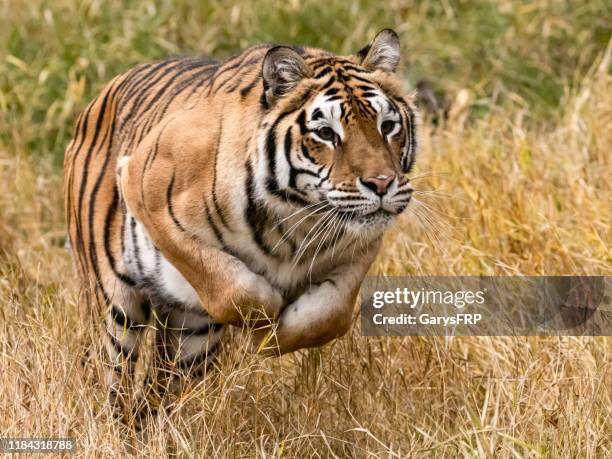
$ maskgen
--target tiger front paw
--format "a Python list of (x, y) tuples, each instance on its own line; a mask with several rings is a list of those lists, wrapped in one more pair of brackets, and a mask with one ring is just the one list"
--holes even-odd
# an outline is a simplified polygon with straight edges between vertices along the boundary
[(280, 291), (274, 287), (263, 277), (251, 272), (244, 272), (236, 280), (235, 288), (236, 296), (233, 300), (234, 305), (241, 317), (241, 323), (246, 321), (256, 323), (263, 320), (273, 321), (278, 317), (283, 307), (284, 303), (283, 297)]
[(323, 345), (345, 334), (350, 328), (355, 301), (356, 293), (346, 296), (342, 296), (333, 283), (325, 283), (312, 287), (292, 303), (285, 307), (274, 324), (261, 324), (249, 331), (250, 351), (261, 355), (280, 355), (300, 349), (319, 346)]

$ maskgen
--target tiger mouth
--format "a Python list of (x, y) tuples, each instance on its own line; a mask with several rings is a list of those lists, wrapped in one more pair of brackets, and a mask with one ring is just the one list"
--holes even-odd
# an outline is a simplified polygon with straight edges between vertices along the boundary
[(334, 203), (330, 199), (325, 199), (319, 202), (311, 204), (313, 208), (312, 215), (316, 215), (323, 216), (331, 212), (334, 219), (342, 221), (344, 224), (353, 223), (377, 223), (392, 220), (402, 213), (406, 206), (402, 206), (399, 210), (390, 210), (381, 205), (377, 208), (372, 210), (360, 209), (346, 209)]
[(393, 213), (387, 210), (382, 207), (378, 208), (378, 209), (368, 212), (365, 213), (347, 210), (338, 209), (340, 210), (338, 210), (340, 214), (352, 214), (354, 218), (355, 217), (364, 216), (373, 216), (377, 214), (387, 214), (392, 215)]
[(338, 217), (343, 218), (348, 221), (378, 219), (389, 218), (387, 219), (393, 218), (397, 216), (397, 214), (381, 207), (379, 209), (364, 214), (353, 211), (341, 210), (340, 208), (338, 211)]

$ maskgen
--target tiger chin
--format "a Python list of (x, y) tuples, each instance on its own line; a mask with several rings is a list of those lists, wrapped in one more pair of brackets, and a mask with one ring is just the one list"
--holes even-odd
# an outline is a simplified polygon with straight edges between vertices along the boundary
[(272, 320), (274, 333), (253, 333), (253, 345), (258, 351), (276, 354), (324, 344), (348, 331), (360, 285), (380, 247), (383, 232), (408, 205), (413, 190), (407, 176), (415, 162), (418, 111), (395, 71), (400, 57), (398, 34), (386, 28), (356, 55), (341, 56), (310, 47), (259, 45), (221, 62), (203, 58), (177, 58), (141, 65), (113, 79), (81, 115), (65, 157), (65, 209), (74, 259), (84, 286), (92, 293), (89, 300), (103, 305), (108, 312), (104, 336), (111, 362), (109, 381), (116, 389), (133, 371), (145, 327), (154, 326), (157, 365), (183, 369), (194, 375), (203, 374), (219, 352), (223, 331), (262, 310)]

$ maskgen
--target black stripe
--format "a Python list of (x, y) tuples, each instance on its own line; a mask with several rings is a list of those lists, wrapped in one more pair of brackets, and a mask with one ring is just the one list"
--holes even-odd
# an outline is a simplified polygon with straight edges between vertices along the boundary
[(400, 146), (402, 154), (401, 157), (401, 166), (403, 171), (406, 171), (408, 169), (407, 158), (410, 152), (411, 145), (409, 125), (408, 116), (406, 112), (400, 110), (400, 116), (402, 127), (403, 138), (401, 140), (401, 144)]
[(289, 181), (288, 186), (291, 188), (296, 188), (297, 176), (301, 174), (310, 175), (315, 177), (320, 178), (318, 174), (307, 169), (299, 168), (294, 166), (291, 160), (291, 155), (292, 137), (291, 132), (292, 128), (290, 127), (287, 131), (285, 137), (284, 145), (285, 155), (286, 160), (289, 166)]
[(138, 353), (134, 350), (130, 351), (124, 348), (118, 340), (107, 330), (107, 335), (112, 345), (116, 352), (124, 358), (129, 360), (133, 362), (138, 359)]
[(255, 182), (251, 163), (247, 160), (245, 165), (247, 172), (247, 177), (245, 186), (247, 199), (247, 205), (245, 211), (245, 217), (251, 231), (252, 238), (259, 248), (267, 255), (272, 255), (271, 248), (267, 245), (263, 239), (264, 230), (267, 219), (267, 212), (258, 205), (255, 201)]
[(372, 81), (354, 74), (352, 73), (348, 73), (349, 78), (355, 79), (357, 80), (371, 85), (373, 83)]
[[(110, 247), (111, 237), (110, 227), (112, 223), (112, 220), (117, 210), (118, 204), (118, 192), (116, 186), (113, 189), (113, 197), (106, 215), (103, 233), (105, 254), (112, 270), (116, 277), (126, 284), (134, 287), (137, 283), (127, 275), (119, 272), (116, 267), (115, 260)], [(125, 252), (122, 248), (122, 254)]]
[(322, 85), (320, 89), (322, 91), (328, 88), (336, 82), (338, 81), (337, 77), (334, 75), (332, 75), (327, 82)]
[[(300, 135), (304, 135), (309, 131), (306, 125), (306, 114), (305, 110), (302, 110), (298, 116), (297, 118), (297, 122), (300, 128)], [(321, 118), (323, 115), (320, 109), (316, 108), (313, 112), (312, 119), (317, 119), (320, 114)]]
[(359, 195), (360, 196), (345, 196), (337, 197), (333, 198), (333, 201), (350, 201), (361, 200), (365, 203), (369, 202), (368, 200)]
[[(149, 300), (145, 301), (141, 304), (141, 311), (143, 315), (144, 321), (146, 323), (148, 323), (150, 319), (151, 315), (152, 306)], [(155, 253), (159, 253), (158, 251)]]
[(252, 81), (247, 85), (240, 89), (240, 95), (242, 99), (246, 98), (247, 96), (253, 88), (257, 85), (260, 80), (261, 76), (261, 73), (257, 73)]
[[(326, 96), (332, 96), (337, 94), (340, 90), (339, 88), (330, 88), (326, 90), (324, 94)], [(314, 114), (313, 115), (314, 117)]]
[[(209, 82), (214, 75), (218, 68), (218, 64), (205, 69), (195, 74), (189, 79), (184, 81), (188, 88), (191, 84), (197, 80), (199, 80), (195, 86), (191, 87), (191, 91), (189, 93), (186, 97), (186, 101), (200, 88), (206, 83)], [(166, 112), (167, 106), (163, 112), (164, 113)], [(177, 88), (181, 86), (178, 84)], [(182, 89), (178, 92), (181, 93)], [(206, 74), (203, 78), (201, 77)]]
[(222, 329), (224, 324), (214, 323), (209, 323), (205, 325), (194, 329), (188, 328), (182, 329), (181, 333), (189, 336), (206, 335), (210, 333), (213, 333)]
[[(95, 243), (94, 224), (94, 216), (95, 200), (110, 161), (116, 121), (115, 113), (111, 107), (112, 115), (111, 113), (110, 125), (106, 131), (103, 140), (102, 145), (106, 144), (106, 139), (109, 139), (109, 143), (106, 149), (106, 154), (99, 174), (93, 188), (89, 199), (88, 214), (89, 246), (91, 262), (95, 277), (96, 284), (103, 296), (107, 305), (110, 302), (100, 277), (100, 270), (98, 265), (97, 252)], [(104, 100), (102, 108), (96, 124), (96, 131), (86, 159), (85, 174), (83, 186), (87, 176), (88, 163), (91, 158), (100, 128), (102, 117), (106, 115), (106, 104), (112, 89), (113, 97), (122, 88), (126, 81), (125, 79), (115, 88), (110, 88)], [(79, 212), (81, 208), (83, 195), (80, 195)], [(84, 194), (84, 188), (82, 185), (81, 190)], [(83, 244), (81, 240), (81, 248), (84, 249)]]
[(286, 194), (285, 199), (289, 200), (295, 204), (302, 205), (306, 205), (311, 204), (305, 200), (306, 194), (302, 190), (294, 189), (289, 189), (285, 191)]
[[(123, 368), (124, 368), (121, 364), (117, 364), (112, 366), (113, 371), (118, 374), (123, 374)], [(111, 386), (110, 390), (116, 393), (118, 393), (116, 388), (112, 387)]]
[(123, 257), (125, 254), (125, 227), (127, 216), (127, 209), (124, 202), (122, 200), (121, 202), (121, 212), (123, 217), (121, 220), (120, 237), (121, 253)]
[(415, 116), (413, 110), (406, 104), (408, 112), (408, 118), (410, 133), (410, 140), (409, 153), (410, 159), (408, 164), (406, 167), (406, 172), (409, 172), (412, 168), (415, 162), (416, 158), (417, 141), (415, 129)]
[[(341, 111), (340, 115), (340, 119), (345, 122), (348, 122), (350, 113), (350, 111), (346, 109), (347, 103), (344, 103), (340, 104), (340, 111)], [(352, 96), (351, 98), (350, 96), (350, 100), (353, 100)]]
[(214, 355), (220, 346), (220, 340), (215, 343), (203, 352), (185, 360), (180, 360), (176, 363), (178, 367), (183, 370), (187, 370), (191, 368), (195, 368), (206, 361), (210, 358), (214, 358)]
[(157, 76), (156, 71), (149, 72), (146, 77), (150, 80), (145, 85), (138, 88), (137, 92), (128, 95), (125, 99), (124, 106), (130, 100), (135, 99), (130, 109), (126, 116), (122, 116), (121, 130), (125, 125), (125, 124), (131, 120), (146, 98), (150, 89), (160, 82), (163, 78), (170, 74), (178, 68), (184, 63), (184, 60), (179, 60), (177, 61), (173, 61), (172, 64), (162, 68), (161, 74)]
[[(169, 89), (178, 86), (176, 80), (192, 70), (203, 66), (206, 67), (203, 71), (195, 72), (199, 75), (210, 70), (202, 59), (186, 59), (179, 62), (172, 70), (176, 71), (153, 96), (147, 90), (147, 93), (142, 93), (132, 106), (130, 112), (129, 117), (133, 113), (136, 120), (126, 143), (131, 145), (140, 143), (153, 126), (162, 107), (161, 103), (164, 94)], [(140, 107), (147, 102), (147, 105), (141, 112)], [(139, 112), (148, 115), (147, 117), (139, 116)], [(156, 103), (157, 105), (156, 109), (149, 113)], [(162, 75), (159, 80), (160, 81), (166, 76)], [(164, 114), (167, 107), (168, 106), (164, 106)], [(137, 135), (141, 126), (140, 133), (141, 134)]]
[(175, 215), (172, 203), (172, 194), (174, 183), (175, 178), (175, 174), (173, 173), (169, 184), (166, 191), (166, 195), (168, 211), (171, 218), (174, 224), (183, 232), (187, 232), (185, 228)]
[[(166, 81), (164, 85), (153, 94), (149, 98), (149, 102), (142, 111), (142, 113), (146, 113), (152, 108), (154, 104), (158, 103), (169, 88), (173, 85), (177, 78), (183, 77), (185, 71), (186, 72), (195, 69), (203, 65), (198, 61), (197, 62), (191, 63), (180, 69), (180, 73), (179, 71)], [(135, 104), (137, 110), (136, 115), (138, 112), (139, 108), (138, 104)], [(142, 102), (144, 103), (144, 98)]]
[[(175, 99), (187, 89), (195, 82), (199, 83), (192, 88), (186, 99), (192, 96), (198, 88), (202, 86), (211, 76), (218, 64), (215, 63), (205, 67), (205, 68), (192, 74), (186, 79), (175, 86), (171, 95), (167, 99), (163, 109), (162, 108), (160, 119), (163, 119), (169, 107)], [(206, 78), (200, 78), (205, 74)]]
[(130, 217), (130, 229), (132, 238), (133, 252), (138, 270), (140, 275), (142, 276), (143, 272), (142, 264), (140, 259), (139, 252), (140, 252), (138, 242), (138, 237), (136, 231), (136, 221), (134, 217)]
[(319, 69), (326, 66), (331, 69), (333, 64), (331, 57), (332, 56), (326, 56), (324, 57), (316, 58), (308, 61), (308, 63), (311, 69), (316, 72)]
[(121, 327), (132, 330), (142, 325), (137, 323), (127, 316), (119, 306), (113, 304), (110, 312), (111, 316), (116, 324)]
[(316, 161), (310, 154), (307, 148), (303, 142), (302, 141), (301, 150), (304, 157), (315, 165), (319, 165)]
[[(239, 73), (234, 73), (222, 82), (218, 84), (213, 93), (216, 94), (229, 82), (234, 79), (237, 79), (239, 84), (242, 75)], [(248, 66), (246, 67), (250, 72), (250, 67), (259, 60), (255, 58), (248, 59), (250, 60), (245, 60), (248, 55), (240, 61), (240, 63), (236, 66), (239, 67)]]
[[(125, 87), (125, 91), (123, 95), (125, 95), (124, 102), (128, 102), (134, 94), (131, 92), (133, 88), (142, 86), (142, 83), (146, 81), (156, 72), (164, 67), (166, 67), (183, 59), (185, 57), (178, 56), (174, 57), (150, 62), (139, 65), (127, 72), (127, 77), (130, 81), (128, 86)], [(124, 105), (120, 105), (121, 109)]]
[(219, 130), (217, 142), (216, 149), (214, 153), (213, 176), (212, 187), (212, 195), (213, 205), (222, 225), (227, 228), (229, 228), (222, 209), (219, 204), (216, 190), (217, 180), (217, 169), (218, 159), (223, 133), (223, 115), (221, 118), (219, 125)]
[[(106, 112), (106, 108), (111, 92), (112, 87), (107, 90), (101, 105), (96, 121), (94, 136), (87, 152), (83, 169), (83, 175), (79, 192), (79, 196), (77, 210), (77, 224), (80, 228), (80, 218), (85, 191), (88, 179), (89, 167), (92, 154), (96, 146), (97, 141)], [(82, 229), (79, 229), (80, 233)]]
[(267, 110), (271, 107), (270, 106), (266, 97), (266, 92), (268, 89), (267, 85), (265, 80), (263, 80), (263, 89), (259, 99), (259, 102), (262, 110)]
[[(211, 95), (215, 83), (218, 78), (222, 75), (226, 73), (239, 67), (244, 60), (245, 60), (249, 53), (248, 52), (244, 52), (237, 55), (224, 62), (217, 70), (212, 77), (210, 81), (208, 90), (207, 95)], [(239, 62), (233, 64), (228, 66), (228, 63), (238, 58), (240, 58)]]
[(268, 189), (274, 192), (278, 190), (278, 183), (276, 175), (276, 135), (275, 131), (276, 127), (279, 123), (286, 115), (282, 115), (275, 120), (268, 132), (266, 138), (265, 150), (268, 162), (268, 169), (269, 175), (267, 179)]
[(326, 279), (319, 283), (318, 285), (321, 285), (327, 282), (331, 283), (334, 287), (338, 287), (337, 286), (336, 282), (332, 279), (330, 278), (326, 278)]
[(312, 116), (312, 120), (316, 120), (324, 117), (324, 116), (321, 110), (318, 107), (313, 111)]
[(359, 67), (349, 63), (346, 63), (342, 65), (346, 70), (350, 70), (362, 73), (372, 73), (371, 71), (363, 67)]
[(161, 136), (164, 130), (168, 123), (166, 123), (157, 136), (153, 149), (150, 150), (145, 162), (141, 176), (141, 188), (143, 188), (144, 178), (145, 174), (144, 171), (147, 171), (149, 169), (156, 158), (159, 151), (159, 144)]
[(78, 146), (72, 150), (74, 151), (73, 155), (73, 160), (75, 160), (79, 152), (82, 147), (85, 140), (87, 134), (89, 118), (92, 110), (98, 99), (99, 98), (95, 98), (89, 105), (86, 109), (81, 116), (83, 118), (80, 131), (80, 141)]
[[(251, 75), (254, 68), (259, 71), (253, 64), (257, 63), (262, 59), (258, 58), (252, 58), (245, 64), (249, 65), (247, 66), (234, 76), (235, 82), (225, 90), (226, 95), (235, 91), (240, 87), (243, 82), (244, 78)], [(258, 76), (257, 72), (255, 72), (255, 76)]]
[(222, 246), (224, 249), (225, 247), (225, 243), (222, 235), (219, 229), (215, 223), (213, 219), (205, 197), (204, 198), (204, 208), (206, 215), (208, 224), (214, 232), (215, 236)]
[[(140, 96), (145, 89), (146, 91), (146, 86), (142, 86), (144, 82), (149, 82), (156, 73), (160, 70), (168, 67), (172, 64), (176, 64), (177, 66), (181, 58), (173, 58), (149, 64), (146, 64), (141, 70), (137, 70), (138, 73), (145, 70), (149, 70), (147, 72), (138, 76), (137, 73), (129, 76), (130, 80), (128, 85), (125, 88), (124, 96), (118, 108), (117, 113), (122, 113), (124, 109), (130, 101)], [(137, 89), (132, 92), (135, 87)], [(123, 127), (124, 123), (120, 126)]]
[(290, 109), (280, 114), (269, 129), (266, 137), (265, 150), (268, 162), (268, 176), (266, 182), (267, 189), (273, 194), (280, 196), (278, 181), (276, 175), (276, 128), (283, 119), (299, 110), (307, 100), (310, 95), (310, 90), (302, 95), (300, 99), (298, 99), (296, 108), (290, 103)]
[(148, 134), (155, 124), (164, 118), (170, 105), (187, 89), (195, 82), (199, 80), (198, 85), (193, 88), (186, 99), (187, 99), (209, 78), (200, 78), (204, 75), (210, 76), (212, 71), (216, 69), (214, 61), (202, 60), (187, 71), (204, 67), (204, 68), (187, 75), (185, 79), (172, 85), (171, 92), (162, 100), (160, 95), (159, 102), (153, 112), (148, 115), (148, 119), (137, 142), (140, 143), (146, 134)]
[(319, 182), (318, 181), (317, 187), (321, 187), (324, 182), (329, 179), (332, 169), (332, 167), (330, 167), (326, 175), (327, 176), (322, 177)]
[(322, 68), (319, 72), (315, 74), (314, 78), (317, 79), (318, 79), (326, 75), (332, 71), (332, 68), (329, 66)]
[(407, 195), (411, 195), (413, 191), (411, 188), (407, 188), (407, 189), (396, 192), (393, 196), (394, 199), (399, 197)]
[(287, 130), (285, 137), (284, 144), (285, 157), (289, 167), (289, 181), (288, 186), (292, 188), (296, 188), (296, 173), (293, 167), (290, 156), (292, 143), (292, 136), (291, 132), (292, 128), (290, 126)]
[(399, 98), (393, 97), (392, 99), (399, 104), (405, 108), (408, 117), (409, 139), (409, 145), (407, 154), (410, 158), (408, 164), (406, 164), (404, 168), (404, 172), (409, 172), (412, 168), (414, 164), (416, 157), (415, 153), (417, 146), (417, 142), (415, 130), (414, 112), (407, 102)]
[(156, 158), (159, 151), (159, 145), (161, 137), (165, 129), (168, 125), (170, 121), (168, 121), (161, 129), (155, 141), (154, 147), (149, 153), (145, 161), (144, 167), (142, 172), (140, 176), (140, 188), (141, 200), (144, 206), (146, 212), (146, 205), (143, 203), (146, 203), (144, 192), (145, 189), (144, 182), (146, 175), (147, 170), (151, 167)]

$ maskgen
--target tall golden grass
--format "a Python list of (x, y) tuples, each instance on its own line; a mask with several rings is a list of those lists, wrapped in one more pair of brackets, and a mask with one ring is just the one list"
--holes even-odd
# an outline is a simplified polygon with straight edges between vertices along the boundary
[[(202, 457), (210, 455), (260, 457), (350, 456), (609, 457), (611, 453), (611, 341), (607, 338), (361, 338), (357, 324), (347, 336), (330, 345), (274, 359), (249, 355), (240, 341), (228, 344), (215, 375), (175, 398), (138, 433), (113, 418), (100, 383), (99, 345), (95, 342), (101, 327), (81, 305), (69, 255), (58, 243), (64, 235), (59, 175), (53, 170), (41, 170), (25, 155), (10, 156), (0, 149), (0, 387), (0, 436), (74, 436), (80, 457), (119, 455)], [(467, 123), (459, 102), (445, 128), (423, 127), (417, 184), (419, 201), (388, 236), (373, 274), (612, 274), (611, 223), (612, 79), (609, 72), (610, 49), (573, 93), (568, 93), (556, 118), (542, 126), (525, 124), (523, 112), (494, 111), (473, 123)]]

